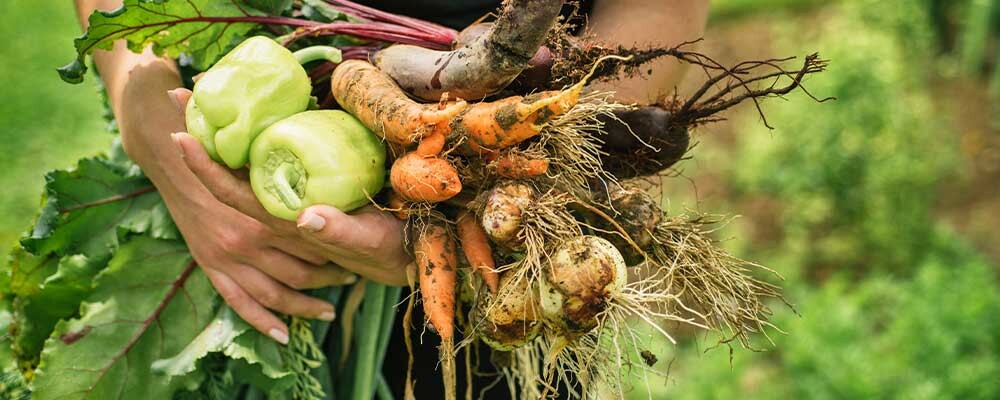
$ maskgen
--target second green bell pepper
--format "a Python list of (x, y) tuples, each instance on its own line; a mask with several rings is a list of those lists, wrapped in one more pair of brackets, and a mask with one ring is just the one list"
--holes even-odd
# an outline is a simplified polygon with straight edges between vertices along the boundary
[(329, 47), (311, 47), (293, 53), (270, 38), (259, 36), (249, 38), (234, 48), (209, 69), (195, 84), (192, 97), (186, 107), (186, 123), (189, 133), (198, 138), (212, 158), (233, 168), (240, 168), (247, 164), (250, 144), (259, 133), (274, 122), (307, 109), (310, 102), (311, 83), (301, 63), (322, 59), (340, 62), (340, 54), (337, 49)]
[(370, 198), (382, 189), (385, 179), (385, 163), (386, 151), (382, 140), (348, 113), (338, 110), (316, 110), (302, 112), (272, 124), (253, 141), (250, 153), (250, 182), (255, 195), (268, 212), (282, 219), (295, 220), (304, 208), (317, 204), (327, 204), (346, 212), (367, 204)]

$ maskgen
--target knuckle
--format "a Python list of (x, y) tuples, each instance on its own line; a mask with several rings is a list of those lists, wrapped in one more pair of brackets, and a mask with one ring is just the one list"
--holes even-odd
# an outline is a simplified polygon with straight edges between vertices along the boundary
[(313, 280), (310, 272), (304, 269), (294, 269), (288, 275), (286, 284), (290, 287), (296, 290), (301, 290), (310, 288), (310, 284)]
[(218, 200), (223, 203), (231, 206), (235, 206), (238, 202), (239, 198), (239, 192), (236, 188), (229, 185), (221, 184), (222, 179), (215, 179), (216, 183), (216, 188), (215, 192)]
[(248, 241), (253, 242), (266, 238), (269, 234), (269, 229), (261, 223), (255, 221), (249, 224), (245, 227), (244, 234)]
[(252, 223), (241, 226), (237, 229), (230, 230), (220, 235), (218, 241), (219, 245), (225, 253), (229, 255), (254, 256), (256, 248), (255, 245), (264, 233), (262, 228), (257, 224)]
[(224, 253), (230, 255), (244, 254), (247, 249), (247, 239), (243, 233), (232, 231), (233, 232), (228, 232), (220, 236), (218, 240), (218, 244)]
[(220, 295), (226, 303), (235, 308), (242, 304), (246, 303), (248, 299), (246, 295), (239, 291), (229, 290), (220, 291)]
[(280, 295), (277, 291), (273, 290), (265, 290), (255, 297), (260, 303), (269, 308), (274, 309), (282, 308), (285, 302), (282, 295)]

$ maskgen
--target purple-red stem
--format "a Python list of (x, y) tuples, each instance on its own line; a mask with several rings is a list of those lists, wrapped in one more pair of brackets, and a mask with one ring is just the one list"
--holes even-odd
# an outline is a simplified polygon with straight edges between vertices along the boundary
[(300, 27), (284, 42), (286, 46), (303, 37), (312, 36), (350, 35), (360, 38), (384, 42), (410, 44), (440, 50), (451, 48), (451, 38), (434, 32), (426, 32), (411, 28), (382, 22), (365, 22), (361, 23), (337, 21), (329, 23), (317, 23), (313, 25)]
[(433, 34), (447, 39), (447, 44), (452, 43), (457, 35), (457, 31), (440, 25), (414, 18), (390, 13), (347, 0), (325, 0), (327, 3), (332, 5), (342, 12), (350, 15), (375, 21), (380, 21), (411, 28)]

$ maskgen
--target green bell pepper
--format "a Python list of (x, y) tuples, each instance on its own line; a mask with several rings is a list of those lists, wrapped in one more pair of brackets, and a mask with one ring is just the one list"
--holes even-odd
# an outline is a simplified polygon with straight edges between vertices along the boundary
[(250, 182), (255, 195), (268, 212), (282, 219), (295, 220), (304, 208), (317, 204), (327, 204), (346, 212), (367, 204), (370, 198), (382, 189), (385, 179), (385, 148), (381, 139), (348, 113), (338, 110), (315, 110), (302, 112), (272, 124), (255, 139), (250, 150)]
[(341, 60), (339, 50), (331, 47), (319, 46), (307, 48), (293, 53), (273, 40), (262, 36), (248, 38), (224, 56), (199, 79), (194, 86), (192, 97), (186, 107), (186, 123), (189, 133), (198, 138), (212, 158), (233, 168), (241, 168), (247, 163), (251, 142), (266, 127), (279, 120), (307, 109), (310, 102), (311, 82), (301, 64), (319, 59), (326, 59), (336, 62)]

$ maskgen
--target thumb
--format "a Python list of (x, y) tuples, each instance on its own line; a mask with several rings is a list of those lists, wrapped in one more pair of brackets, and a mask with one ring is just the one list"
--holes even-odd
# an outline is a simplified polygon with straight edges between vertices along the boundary
[(172, 102), (178, 109), (182, 115), (184, 115), (188, 101), (190, 101), (192, 95), (192, 91), (185, 88), (175, 88), (167, 91), (168, 96)]
[(323, 243), (343, 249), (357, 250), (369, 247), (367, 238), (373, 234), (371, 227), (365, 227), (357, 221), (357, 217), (347, 214), (334, 207), (326, 205), (315, 205), (307, 208), (300, 214), (297, 220), (297, 226), (305, 233)]

